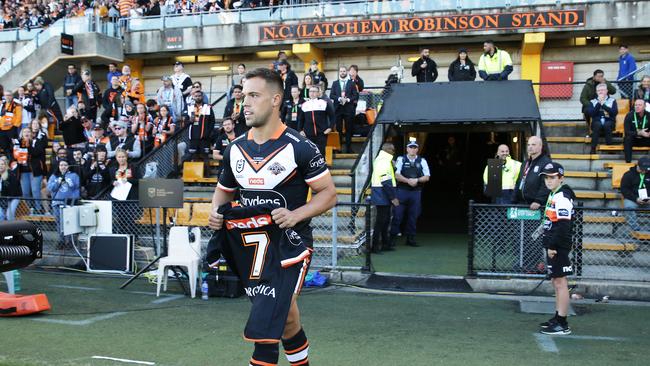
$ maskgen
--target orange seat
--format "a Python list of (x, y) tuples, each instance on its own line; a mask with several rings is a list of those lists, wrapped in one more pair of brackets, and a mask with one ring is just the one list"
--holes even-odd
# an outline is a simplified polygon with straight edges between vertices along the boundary
[(373, 125), (375, 122), (377, 114), (376, 110), (372, 108), (370, 108), (366, 110), (366, 116), (367, 122), (369, 125)]
[(331, 147), (335, 150), (340, 150), (341, 148), (340, 144), (339, 133), (335, 131), (328, 134), (327, 142), (326, 146)]
[(612, 188), (618, 189), (620, 187), (622, 176), (632, 167), (636, 165), (635, 163), (617, 163), (611, 165), (612, 173)]
[(204, 163), (200, 162), (185, 162), (183, 165), (183, 178), (182, 176), (184, 182), (195, 182), (204, 178)]
[(192, 209), (192, 221), (191, 219), (192, 226), (207, 226), (208, 224), (209, 215), (211, 211), (212, 205), (211, 203), (194, 203)]
[(176, 211), (176, 222), (175, 220), (176, 225), (181, 226), (187, 226), (191, 225), (191, 221), (190, 219), (191, 215), (192, 203), (188, 202), (184, 202), (183, 207), (184, 208), (178, 209)]

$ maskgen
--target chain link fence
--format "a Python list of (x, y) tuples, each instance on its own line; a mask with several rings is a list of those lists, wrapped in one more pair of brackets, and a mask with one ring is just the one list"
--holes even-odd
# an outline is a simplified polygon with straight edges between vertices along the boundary
[[(578, 278), (604, 280), (641, 281), (650, 281), (650, 211), (634, 209), (620, 209), (615, 211), (605, 208), (590, 208), (576, 207), (573, 228), (573, 249), (570, 255), (574, 268), (574, 276)], [(533, 234), (542, 224), (542, 210), (533, 211), (524, 206), (513, 206), (478, 204), (470, 203), (469, 221), (468, 274), (474, 276), (508, 276), (543, 277), (547, 274), (544, 269), (545, 253), (542, 247), (542, 237), (534, 238)]]

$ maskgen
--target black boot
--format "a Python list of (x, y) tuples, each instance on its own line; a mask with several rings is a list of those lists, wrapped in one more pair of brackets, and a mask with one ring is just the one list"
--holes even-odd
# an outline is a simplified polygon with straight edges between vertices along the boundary
[(383, 251), (394, 251), (395, 249), (397, 237), (394, 235), (390, 235), (390, 239), (389, 244), (387, 247), (383, 248)]
[(415, 236), (413, 235), (409, 235), (407, 236), (406, 245), (408, 246), (415, 247), (419, 247), (415, 240)]

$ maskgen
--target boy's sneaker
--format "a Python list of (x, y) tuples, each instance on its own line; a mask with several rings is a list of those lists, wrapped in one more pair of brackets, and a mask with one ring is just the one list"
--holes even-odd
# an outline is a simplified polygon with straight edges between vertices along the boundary
[(554, 316), (547, 321), (539, 324), (540, 328), (545, 329), (546, 329), (552, 326), (558, 322), (557, 318)]
[(542, 334), (553, 335), (567, 335), (571, 334), (571, 330), (567, 323), (567, 325), (562, 325), (558, 322), (557, 322), (547, 327), (549, 328), (542, 328), (541, 331)]

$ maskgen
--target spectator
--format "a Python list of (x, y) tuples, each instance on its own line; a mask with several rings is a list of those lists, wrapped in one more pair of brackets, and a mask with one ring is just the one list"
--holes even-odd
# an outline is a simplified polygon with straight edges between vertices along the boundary
[(66, 148), (62, 146), (58, 146), (56, 141), (53, 146), (53, 150), (57, 155), (53, 155), (50, 161), (50, 165), (51, 169), (50, 176), (55, 175), (60, 175), (59, 168), (59, 162), (64, 161), (68, 161), (71, 157), (68, 156), (68, 152)]
[(133, 82), (133, 78), (131, 74), (131, 70), (130, 65), (125, 64), (122, 68), (122, 74), (119, 78), (121, 86), (124, 91), (123, 95), (126, 101), (126, 99), (131, 90)]
[(84, 116), (81, 116), (81, 122), (83, 129), (83, 134), (85, 138), (84, 144), (86, 144), (93, 134), (93, 124), (91, 120)]
[(122, 87), (118, 76), (114, 75), (111, 78), (111, 85), (104, 93), (102, 99), (103, 112), (101, 116), (102, 128), (108, 126), (110, 120), (118, 118), (123, 107), (123, 98), (124, 90)]
[(126, 18), (130, 16), (131, 9), (132, 10), (135, 6), (135, 1), (133, 0), (118, 0), (117, 2), (117, 6), (119, 10), (120, 15), (122, 18)]
[(153, 119), (154, 119), (158, 116), (158, 112), (160, 107), (156, 101), (157, 100), (152, 99), (148, 99), (146, 102), (146, 107), (147, 111), (151, 117)]
[(372, 252), (380, 255), (382, 250), (386, 251), (395, 250), (390, 247), (389, 230), (390, 228), (391, 206), (399, 206), (399, 201), (396, 197), (396, 182), (392, 159), (395, 153), (395, 149), (392, 143), (387, 142), (382, 145), (382, 148), (373, 162), (373, 167), (371, 181), (371, 203), (376, 206), (377, 213), (372, 241)]
[(96, 83), (92, 79), (91, 74), (89, 70), (83, 70), (81, 77), (81, 81), (73, 88), (73, 93), (80, 94), (83, 102), (87, 110), (82, 114), (95, 123), (97, 116), (97, 110), (100, 103), (100, 90)]
[(298, 79), (294, 71), (291, 70), (291, 66), (286, 60), (282, 60), (278, 65), (279, 71), (281, 75), (283, 81), (284, 89), (283, 98), (283, 102), (291, 99), (291, 87), (299, 85)]
[(239, 85), (242, 86), (243, 84), (242, 80), (244, 79), (246, 72), (246, 68), (245, 64), (241, 63), (237, 66), (237, 74), (233, 75), (232, 78), (231, 84), (231, 88), (229, 91), (227, 98), (230, 100), (232, 96), (231, 93), (232, 93), (232, 89), (235, 85)]
[(399, 71), (400, 73), (399, 67), (395, 66), (394, 66), (390, 68), (390, 73), (385, 82), (384, 92), (386, 92), (390, 89), (392, 84), (396, 83), (400, 83)]
[(38, 118), (32, 121), (30, 125), (32, 126), (32, 132), (33, 130), (35, 136), (37, 135), (35, 130), (33, 126), (34, 125), (34, 121), (38, 121), (38, 124), (41, 132), (42, 131), (45, 135), (45, 136), (49, 137), (48, 126), (48, 120), (47, 115), (43, 113), (39, 113), (39, 114)]
[(305, 73), (303, 79), (302, 88), (300, 92), (300, 98), (304, 100), (308, 100), (309, 98), (309, 91), (312, 85), (314, 85), (312, 75), (309, 73)]
[(185, 161), (199, 159), (203, 160), (207, 164), (209, 157), (211, 143), (210, 142), (214, 128), (215, 122), (215, 116), (210, 104), (203, 104), (203, 93), (199, 91), (194, 93), (195, 104), (193, 109), (189, 110), (189, 134), (190, 140), (188, 144), (187, 154), (183, 160)]
[(421, 56), (418, 60), (413, 63), (412, 68), (412, 76), (416, 78), (417, 82), (435, 82), (438, 76), (437, 66), (434, 60), (429, 57), (430, 53), (428, 48), (424, 48), (421, 52)]
[(193, 83), (189, 75), (184, 72), (184, 66), (182, 62), (176, 61), (173, 68), (174, 72), (175, 73), (170, 76), (174, 86), (179, 89), (182, 93), (182, 97), (183, 99), (190, 95), (192, 88)]
[[(226, 148), (236, 137), (234, 130), (234, 122), (230, 119), (227, 118), (223, 120), (222, 125), (221, 131), (215, 139), (213, 150), (213, 159), (220, 163), (223, 159), (223, 154)], [(222, 168), (219, 167), (219, 174)]]
[(592, 134), (591, 143), (591, 148), (590, 153), (594, 154), (599, 141), (601, 130), (604, 130), (606, 142), (607, 146), (613, 144), (612, 134), (615, 124), (616, 116), (618, 112), (616, 100), (608, 95), (608, 88), (606, 84), (600, 84), (596, 86), (597, 97), (591, 100), (587, 112), (590, 116), (592, 120), (591, 129)]
[(489, 40), (484, 42), (484, 46), (483, 47), (484, 51), (479, 60), (479, 75), (482, 79), (487, 81), (492, 80), (508, 80), (508, 76), (513, 70), (513, 64), (510, 55), (506, 51), (499, 49), (495, 46), (493, 41)]
[[(650, 157), (644, 156), (638, 160), (637, 165), (632, 167), (622, 176), (620, 185), (621, 193), (623, 197), (623, 201), (625, 209), (642, 209), (647, 208), (650, 202), (647, 189), (650, 187)], [(625, 211), (626, 220), (630, 227), (634, 231), (642, 231), (635, 211)]]
[(127, 95), (129, 100), (134, 104), (145, 104), (146, 103), (144, 92), (144, 88), (139, 78), (133, 78), (131, 88)]
[(641, 98), (634, 101), (634, 110), (630, 112), (625, 116), (624, 123), (624, 146), (625, 162), (630, 163), (632, 158), (633, 146), (650, 146), (650, 123), (648, 123), (648, 118), (650, 114), (645, 107), (645, 103)]
[[(332, 105), (322, 99), (318, 98), (320, 90), (318, 86), (312, 86), (310, 89), (310, 100), (303, 103), (300, 107), (300, 112), (298, 116), (297, 130), (311, 141), (317, 146), (320, 153), (324, 155), (327, 142), (327, 136), (332, 130), (335, 124), (336, 120), (335, 114)], [(354, 85), (350, 81), (349, 84)]]
[(340, 135), (341, 139), (341, 146), (344, 146), (344, 152), (349, 153), (351, 148), (351, 141), (353, 129), (353, 122), (357, 103), (359, 95), (355, 85), (350, 79), (347, 74), (347, 68), (342, 65), (339, 69), (339, 79), (333, 83), (330, 98), (332, 99), (336, 116), (336, 128)]
[[(301, 93), (298, 86), (293, 86), (291, 92), (292, 99), (284, 102), (281, 113), (281, 118), (284, 123), (290, 128), (298, 131), (298, 118), (300, 106), (305, 102), (301, 97)], [(313, 86), (318, 90), (316, 94), (320, 93), (320, 88), (317, 86)]]
[(627, 45), (623, 44), (619, 46), (619, 69), (617, 79), (619, 82), (619, 88), (622, 98), (629, 99), (633, 97), (633, 86), (634, 76), (633, 72), (637, 69), (635, 58), (630, 53)]
[[(183, 114), (187, 116), (187, 110), (194, 107), (194, 102), (193, 93), (197, 91), (202, 91), (202, 84), (198, 81), (197, 81), (193, 83), (191, 92), (185, 99)], [(207, 94), (203, 92), (203, 103), (208, 105), (209, 101)]]
[(351, 81), (353, 81), (356, 87), (358, 93), (361, 93), (364, 89), (364, 81), (358, 75), (358, 66), (354, 64), (350, 66), (348, 71), (350, 76)]
[(641, 99), (646, 103), (650, 103), (650, 75), (644, 75), (641, 80), (639, 87), (637, 90), (637, 94), (636, 98)]
[(51, 196), (52, 200), (52, 209), (57, 225), (60, 241), (59, 246), (63, 246), (66, 245), (66, 239), (63, 235), (61, 221), (62, 209), (67, 204), (73, 203), (75, 197), (79, 197), (79, 178), (77, 174), (69, 171), (69, 165), (67, 160), (60, 160), (58, 167), (58, 172), (50, 176), (47, 185), (47, 189)]
[(22, 122), (22, 108), (21, 104), (13, 100), (13, 93), (9, 90), (4, 90), (4, 101), (0, 108), (0, 116), (1, 120), (0, 131), (0, 147), (4, 152), (6, 154), (11, 154), (11, 148), (12, 140), (18, 136), (18, 130), (21, 126)]
[[(92, 135), (88, 138), (88, 142), (85, 148), (85, 150), (87, 153), (92, 155), (101, 146), (103, 146), (105, 151), (107, 145), (109, 141), (109, 137), (104, 135), (104, 127), (100, 124), (96, 124), (93, 129)], [(86, 160), (90, 159), (87, 156)]]
[(319, 64), (317, 60), (312, 60), (310, 64), (310, 68), (309, 73), (311, 75), (313, 84), (321, 86), (323, 90), (327, 90), (328, 88), (328, 81), (325, 75), (322, 71), (319, 70)]
[(56, 100), (53, 89), (50, 83), (44, 81), (42, 77), (39, 76), (34, 79), (33, 83), (36, 93), (35, 104), (40, 106), (40, 109), (46, 113), (48, 118), (48, 126), (49, 136), (55, 136), (55, 131), (59, 131), (59, 124), (63, 121), (63, 117), (59, 105)]
[(543, 141), (537, 136), (532, 136), (528, 138), (527, 147), (527, 151), (528, 157), (525, 163), (521, 165), (521, 169), (518, 175), (517, 183), (515, 186), (515, 202), (528, 204), (531, 210), (537, 210), (546, 202), (549, 192), (539, 174), (547, 164), (551, 162), (550, 157), (543, 152)]
[(118, 149), (122, 149), (126, 151), (130, 159), (139, 159), (141, 155), (141, 146), (139, 141), (132, 135), (127, 132), (127, 123), (121, 120), (112, 122), (113, 133), (106, 146), (109, 160), (115, 157), (115, 154)]
[(473, 63), (468, 56), (467, 49), (461, 48), (458, 53), (456, 60), (451, 63), (449, 67), (448, 73), (448, 77), (449, 81), (474, 81), (476, 77), (476, 71)]
[(160, 87), (157, 92), (156, 99), (158, 105), (162, 106), (164, 105), (168, 107), (171, 112), (171, 115), (174, 120), (180, 120), (181, 115), (183, 107), (183, 95), (180, 89), (173, 84), (171, 78), (168, 76), (163, 76), (162, 78), (163, 86)]
[(75, 91), (75, 88), (82, 80), (78, 73), (75, 65), (70, 63), (67, 67), (67, 73), (64, 79), (65, 105), (66, 110), (71, 106), (76, 106), (78, 101), (77, 95)]
[[(501, 187), (501, 192), (500, 196), (496, 197), (495, 204), (514, 204), (514, 190), (519, 173), (521, 169), (521, 162), (518, 161), (511, 158), (509, 148), (507, 145), (503, 144), (498, 146), (496, 156), (496, 158), (502, 160)], [(483, 178), (484, 183), (487, 187), (488, 181), (488, 166), (484, 168)]]
[(10, 170), (6, 159), (0, 159), (0, 196), (3, 196), (0, 200), (0, 220), (5, 221), (3, 220), (12, 221), (16, 219), (15, 214), (20, 201), (18, 197), (22, 196), (21, 185), (16, 174)]
[(72, 153), (72, 161), (71, 159), (72, 164), (69, 165), (69, 171), (76, 173), (79, 178), (80, 183), (79, 196), (74, 197), (72, 198), (78, 199), (82, 197), (86, 197), (86, 191), (84, 185), (81, 183), (85, 182), (84, 169), (85, 164), (86, 166), (86, 161), (83, 157), (83, 151), (80, 149), (74, 149)]
[(153, 121), (147, 112), (145, 104), (138, 104), (136, 107), (136, 115), (132, 118), (131, 127), (131, 133), (136, 137), (139, 142), (144, 154), (145, 154), (152, 150), (154, 144), (153, 139)]
[(30, 128), (26, 128), (21, 131), (20, 138), (14, 140), (13, 156), (17, 164), (17, 174), (20, 178), (20, 184), (23, 197), (28, 198), (34, 198), (34, 202), (29, 202), (30, 214), (41, 214), (41, 183), (46, 173), (45, 156), (48, 142), (46, 137), (39, 138), (35, 136)]
[(32, 96), (26, 93), (26, 89), (23, 85), (17, 88), (18, 94), (16, 101), (18, 103), (22, 106), (22, 115), (21, 128), (25, 128), (29, 126), (35, 115), (34, 101)]
[(84, 176), (85, 178), (84, 185), (86, 189), (86, 196), (91, 199), (96, 197), (98, 194), (111, 185), (111, 177), (108, 165), (109, 165), (107, 158), (107, 152), (105, 146), (99, 145), (86, 161), (84, 168)]
[(87, 140), (84, 134), (84, 128), (82, 124), (81, 119), (75, 106), (71, 106), (66, 112), (63, 123), (61, 125), (61, 129), (65, 145), (69, 148), (83, 146)]
[(227, 102), (226, 106), (225, 106), (223, 118), (228, 118), (232, 120), (235, 124), (234, 130), (236, 135), (238, 136), (246, 132), (248, 129), (246, 125), (246, 122), (243, 111), (243, 102), (244, 100), (242, 90), (244, 89), (239, 85), (235, 85), (232, 89), (233, 98)]
[(129, 161), (128, 152), (123, 149), (117, 149), (115, 156), (116, 164), (112, 167), (109, 168), (111, 183), (114, 187), (120, 184), (129, 183), (132, 185), (128, 195), (127, 200), (137, 199), (138, 195), (137, 189), (138, 183), (137, 172), (134, 166)]
[(119, 120), (122, 120), (127, 122), (127, 127), (130, 128), (131, 119), (135, 114), (136, 113), (134, 103), (129, 100), (126, 100), (123, 105), (123, 108), (120, 115)]
[(277, 55), (276, 61), (273, 62), (271, 68), (279, 72), (280, 70), (280, 63), (283, 61), (287, 61), (288, 57), (284, 51), (279, 51)]
[(107, 80), (109, 84), (112, 84), (112, 80), (113, 76), (116, 76), (118, 79), (119, 81), (119, 77), (122, 76), (122, 73), (118, 70), (117, 65), (116, 63), (109, 63), (108, 67), (109, 69), (108, 73), (107, 74)]
[(146, 14), (144, 15), (149, 16), (160, 16), (161, 14), (161, 10), (160, 5), (158, 0), (152, 0), (149, 4), (149, 8)]
[(596, 91), (596, 87), (598, 84), (605, 83), (607, 86), (607, 94), (612, 95), (616, 94), (616, 89), (610, 82), (605, 79), (604, 75), (604, 71), (597, 69), (593, 72), (593, 77), (587, 79), (584, 86), (581, 92), (580, 99), (582, 106), (582, 111), (585, 117), (585, 120), (587, 124), (588, 130), (590, 130), (591, 118), (588, 112), (588, 109), (591, 104), (591, 100), (597, 97)]
[(154, 130), (155, 134), (154, 141), (154, 147), (158, 147), (166, 142), (174, 133), (176, 128), (176, 124), (171, 116), (169, 107), (165, 106), (161, 106), (158, 115), (154, 120)]

